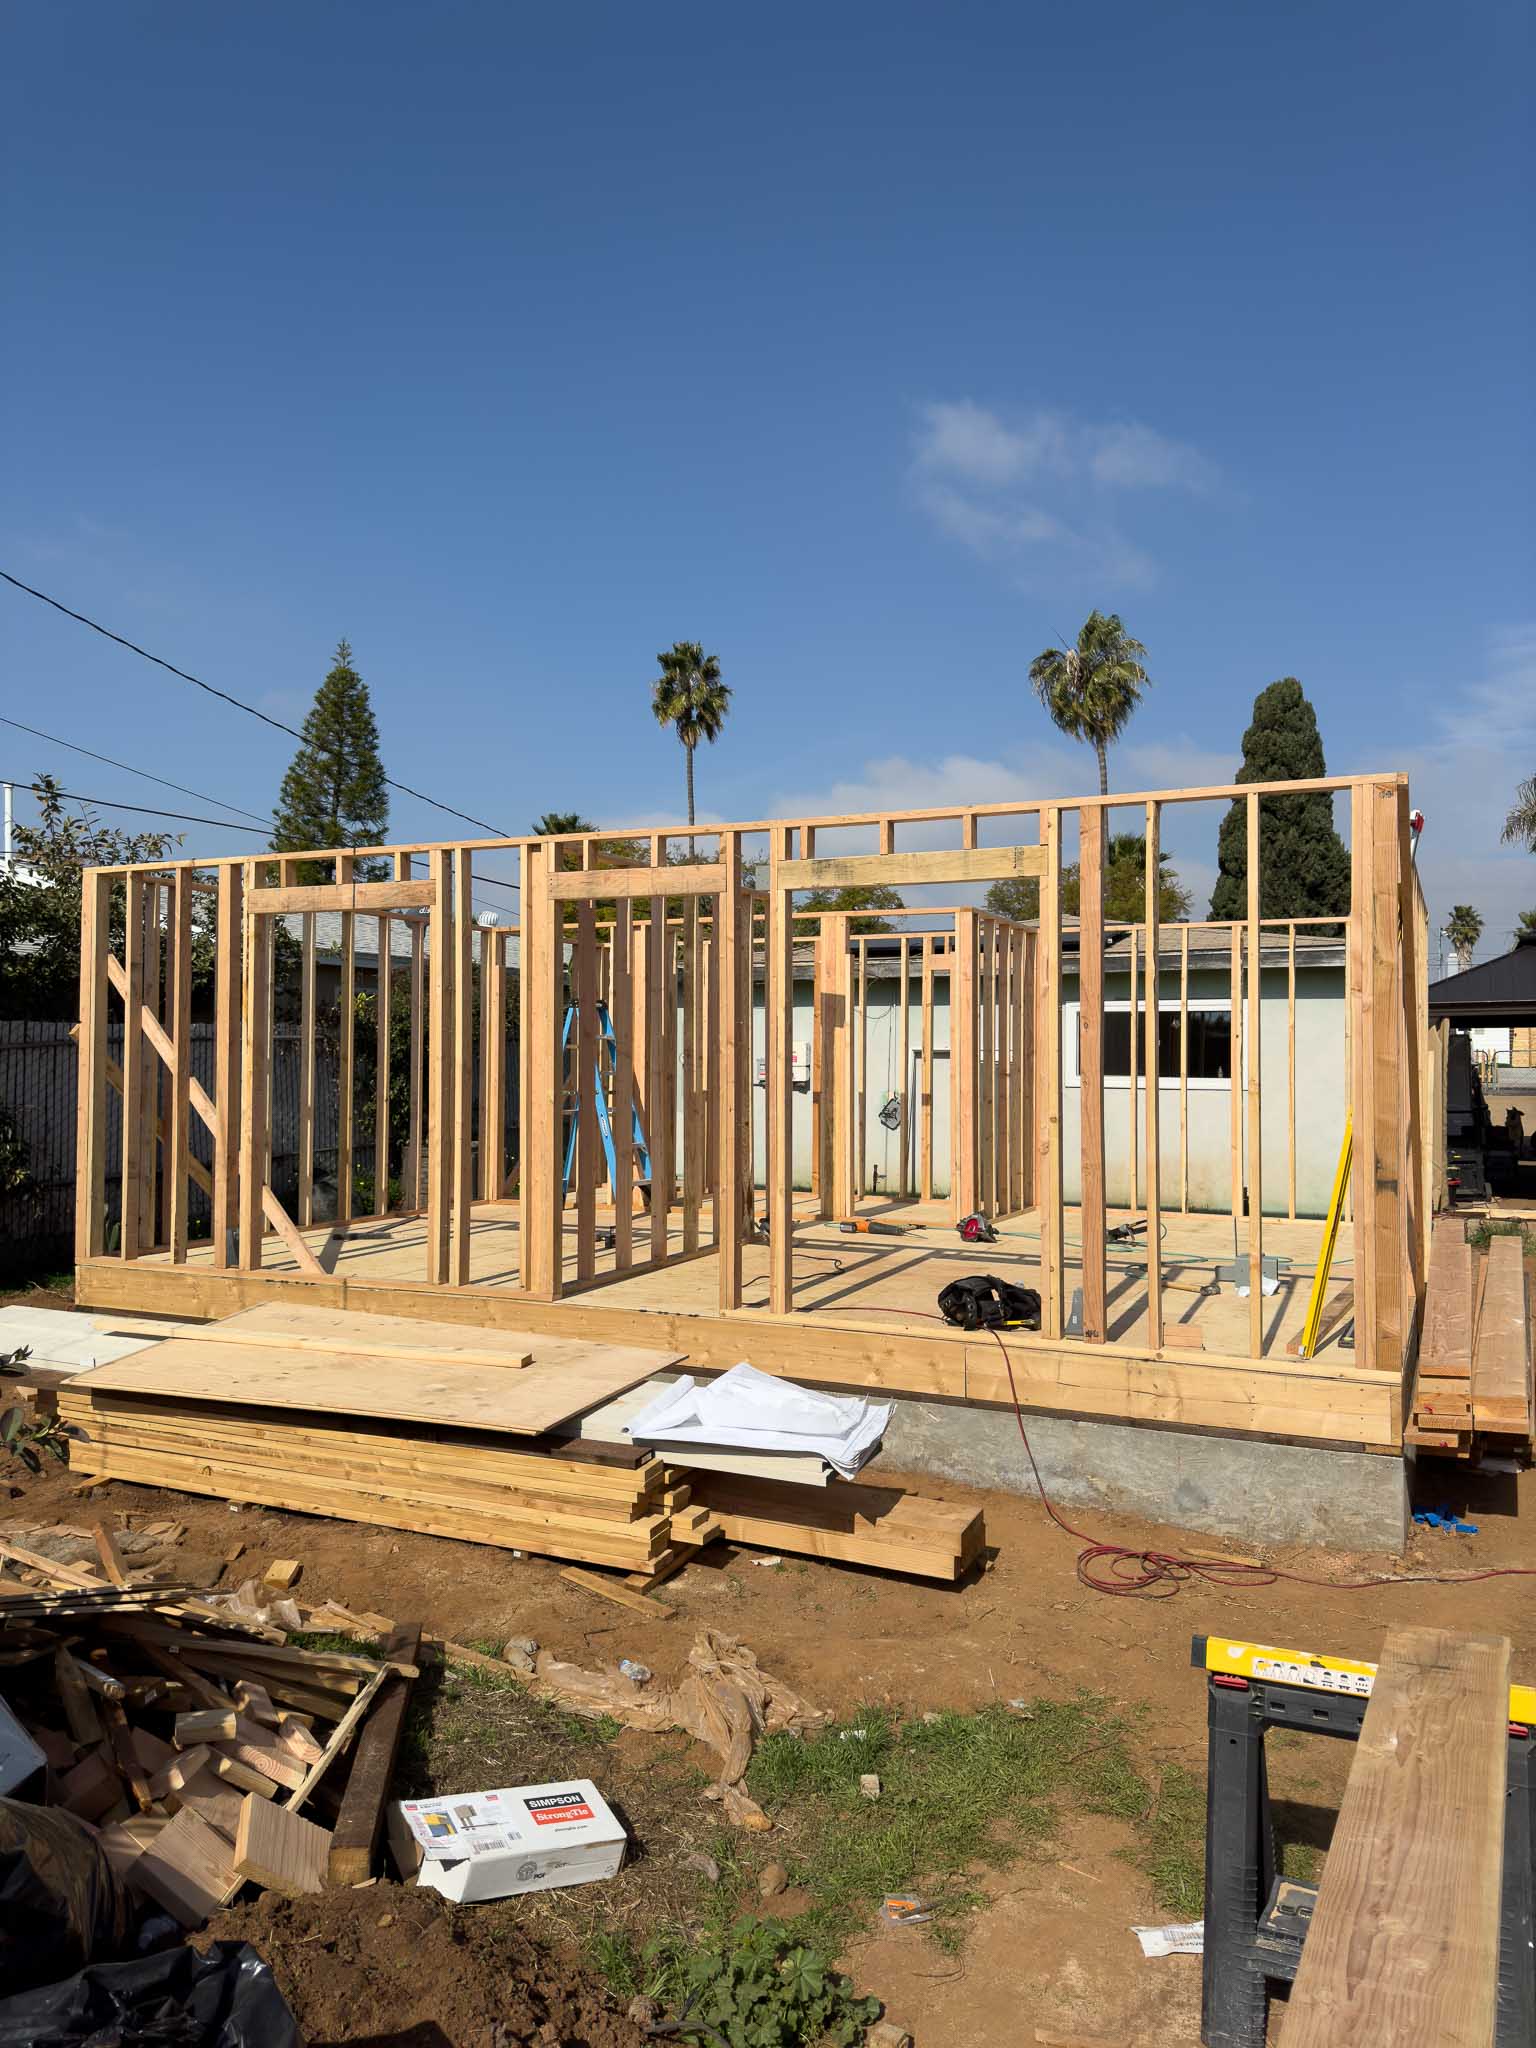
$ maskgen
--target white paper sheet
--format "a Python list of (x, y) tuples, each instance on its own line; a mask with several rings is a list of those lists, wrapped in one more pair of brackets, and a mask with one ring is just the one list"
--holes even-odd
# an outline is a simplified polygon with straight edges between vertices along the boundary
[(687, 1375), (627, 1422), (628, 1434), (636, 1443), (660, 1439), (679, 1446), (691, 1443), (738, 1447), (750, 1451), (787, 1450), (823, 1457), (840, 1475), (851, 1478), (872, 1455), (890, 1421), (894, 1405), (822, 1393), (761, 1372), (743, 1361), (715, 1380), (701, 1385)]

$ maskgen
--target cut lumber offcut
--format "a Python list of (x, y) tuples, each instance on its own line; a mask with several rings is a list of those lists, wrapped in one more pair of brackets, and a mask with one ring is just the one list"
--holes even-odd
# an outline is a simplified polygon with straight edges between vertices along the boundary
[(1478, 1431), (1527, 1436), (1531, 1435), (1531, 1362), (1522, 1238), (1503, 1234), (1490, 1240), (1486, 1260), (1486, 1275), (1472, 1358), (1471, 1387), (1474, 1416)]
[(176, 1714), (173, 1735), (177, 1748), (188, 1750), (219, 1740), (233, 1740), (236, 1733), (236, 1714), (234, 1710), (210, 1708)]
[(98, 1522), (93, 1525), (92, 1535), (104, 1569), (113, 1585), (123, 1589), (129, 1583), (125, 1568), (112, 1535), (104, 1523)]
[(981, 1554), (986, 1542), (982, 1513), (901, 1490), (835, 1480), (824, 1490), (735, 1480), (699, 1474), (694, 1487), (727, 1541), (949, 1581), (959, 1578)]
[[(1314, 1354), (1328, 1338), (1354, 1317), (1354, 1289), (1350, 1282), (1330, 1296), (1323, 1306), (1314, 1343)], [(1303, 1353), (1303, 1337), (1299, 1335), (1289, 1340), (1285, 1348), (1287, 1357), (1300, 1358)]]
[(164, 1802), (170, 1795), (178, 1793), (211, 1763), (211, 1749), (205, 1744), (179, 1752), (150, 1778), (150, 1790), (156, 1802)]
[(298, 1582), (303, 1568), (300, 1559), (279, 1559), (273, 1561), (266, 1569), (263, 1575), (263, 1584), (276, 1589), (287, 1590)]
[(220, 1750), (213, 1752), (212, 1768), (217, 1777), (242, 1791), (254, 1793), (263, 1798), (274, 1798), (279, 1788), (277, 1782), (233, 1755)]
[(1381, 1654), (1283, 2026), (1285, 2048), (1333, 2048), (1348, 2039), (1386, 2048), (1491, 2048), (1495, 2038), (1507, 1769), (1510, 1647), (1507, 1639), (1428, 1629), (1391, 1630)]
[[(383, 1683), (398, 1671), (396, 1666), (384, 1665), (379, 1668), (374, 1676), (356, 1697), (332, 1732), (320, 1756), (306, 1770), (299, 1784), (292, 1789), (282, 1803), (290, 1810), (298, 1811), (338, 1756), (347, 1748)], [(403, 1665), (397, 1668), (400, 1674), (417, 1675), (413, 1666)]]
[(238, 1875), (289, 1898), (318, 1893), (324, 1888), (331, 1837), (328, 1831), (302, 1816), (253, 1796), (247, 1796), (240, 1810), (233, 1852), (233, 1868)]
[(652, 1619), (669, 1619), (673, 1617), (674, 1609), (641, 1593), (633, 1591), (622, 1581), (612, 1582), (601, 1577), (598, 1573), (580, 1568), (564, 1568), (559, 1575), (564, 1581)]
[(183, 1807), (131, 1864), (130, 1881), (186, 1928), (198, 1927), (231, 1898), (241, 1882), (233, 1864), (233, 1850), (228, 1840), (190, 1807)]
[(112, 1758), (99, 1747), (92, 1750), (58, 1780), (58, 1791), (62, 1804), (71, 1812), (88, 1821), (97, 1822), (121, 1797), (121, 1780)]
[[(394, 1669), (382, 1685), (360, 1733), (337, 1820), (330, 1836), (326, 1872), (332, 1885), (355, 1885), (372, 1877), (412, 1683)], [(416, 1664), (422, 1639), (419, 1624), (401, 1624), (388, 1638), (384, 1647), (386, 1657), (399, 1664)]]
[(165, 1801), (174, 1812), (188, 1806), (233, 1844), (240, 1811), (245, 1798), (251, 1796), (222, 1781), (208, 1768), (198, 1773)]

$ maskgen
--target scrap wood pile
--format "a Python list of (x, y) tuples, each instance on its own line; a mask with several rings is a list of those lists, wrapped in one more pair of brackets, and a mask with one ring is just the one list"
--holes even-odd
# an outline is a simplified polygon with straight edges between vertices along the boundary
[[(96, 1525), (100, 1570), (0, 1541), (0, 1754), (4, 1795), (60, 1806), (98, 1831), (101, 1850), (122, 1882), (187, 1927), (200, 1925), (248, 1880), (291, 1895), (364, 1880), (373, 1870), (420, 1632), (417, 1627), (394, 1629), (377, 1659), (291, 1645), (283, 1628), (132, 1568), (111, 1531)], [(311, 1615), (311, 1628), (342, 1616)]]
[(673, 1354), (279, 1304), (249, 1311), (78, 1376), (56, 1396), (73, 1466), (86, 1480), (123, 1480), (483, 1543), (625, 1571), (636, 1588), (656, 1584), (715, 1538), (953, 1581), (969, 1568), (985, 1542), (981, 1516), (970, 1509), (832, 1478), (822, 1487), (696, 1470), (633, 1442), (595, 1437), (581, 1430), (581, 1417), (678, 1362)]
[(1405, 1438), (1420, 1449), (1470, 1459), (1483, 1447), (1526, 1453), (1536, 1427), (1530, 1321), (1521, 1236), (1502, 1235), (1491, 1238), (1484, 1259), (1467, 1240), (1465, 1220), (1451, 1213), (1436, 1220), (1433, 1231), (1411, 1419)]

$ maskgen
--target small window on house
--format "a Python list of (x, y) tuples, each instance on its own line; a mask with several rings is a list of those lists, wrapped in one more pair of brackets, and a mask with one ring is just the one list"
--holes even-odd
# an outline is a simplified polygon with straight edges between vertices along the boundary
[[(1227, 1081), (1231, 1079), (1232, 1059), (1231, 1014), (1227, 1008), (1199, 1008), (1191, 1006), (1188, 1011), (1188, 1076), (1191, 1081)], [(1131, 1069), (1131, 1015), (1127, 1009), (1106, 1010), (1103, 1021), (1104, 1071), (1106, 1080), (1128, 1080)], [(1177, 1082), (1180, 1070), (1180, 1012), (1176, 1006), (1161, 1008), (1158, 1018), (1158, 1056), (1160, 1080)], [(1139, 1078), (1146, 1073), (1146, 1014), (1137, 1013), (1136, 1067)], [(1079, 1073), (1081, 1069), (1081, 1041), (1079, 1024)]]

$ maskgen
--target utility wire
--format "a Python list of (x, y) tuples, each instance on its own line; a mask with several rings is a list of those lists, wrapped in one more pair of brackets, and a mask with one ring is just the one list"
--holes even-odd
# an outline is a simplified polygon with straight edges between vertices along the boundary
[[(302, 741), (303, 734), (288, 724), (265, 713), (158, 656), (0, 568), (0, 579), (93, 630), (99, 634), (239, 710)], [(387, 775), (383, 778), (390, 787), (496, 836), (509, 836), (503, 828), (467, 814)]]
[(268, 831), (270, 827), (259, 815), (188, 787), (120, 762), (15, 720), (0, 716), (0, 724), (4, 724), (118, 769), (203, 801), (207, 801), (250, 819)]
[[(248, 833), (258, 833), (258, 827), (237, 825), (228, 820), (179, 813), (107, 799), (96, 798), (58, 789), (57, 796), (70, 801), (95, 805), (109, 809), (136, 812), (172, 820), (212, 825)], [(2, 776), (0, 781), (9, 781), (30, 789), (35, 785), (13, 776)], [(259, 836), (268, 837), (270, 827), (260, 827)]]

